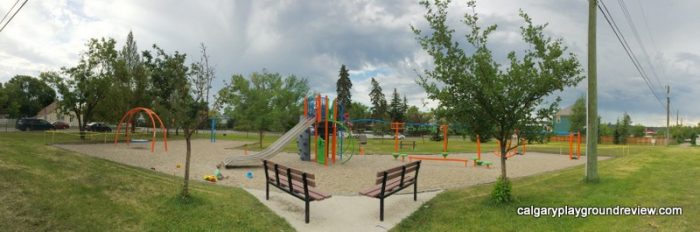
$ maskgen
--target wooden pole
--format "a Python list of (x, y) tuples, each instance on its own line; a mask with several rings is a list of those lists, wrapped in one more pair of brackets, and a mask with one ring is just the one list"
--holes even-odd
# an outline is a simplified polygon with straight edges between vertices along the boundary
[(598, 182), (597, 163), (597, 150), (598, 128), (597, 95), (597, 80), (596, 49), (596, 17), (597, 0), (589, 0), (588, 43), (588, 81), (587, 86), (588, 90), (587, 113), (587, 156), (585, 180), (588, 182)]

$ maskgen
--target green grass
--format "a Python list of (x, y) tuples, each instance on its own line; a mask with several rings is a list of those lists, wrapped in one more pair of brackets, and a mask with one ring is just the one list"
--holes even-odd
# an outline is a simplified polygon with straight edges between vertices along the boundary
[(195, 181), (191, 182), (192, 198), (184, 200), (178, 196), (183, 178), (170, 176), (149, 170), (131, 167), (113, 162), (94, 158), (44, 145), (43, 133), (18, 133), (0, 133), (0, 211), (0, 227), (2, 231), (202, 231), (289, 231), (293, 230), (287, 223), (242, 189), (212, 185)]
[[(582, 181), (584, 173), (583, 167), (572, 168), (562, 171), (517, 179), (513, 181), (514, 203), (506, 205), (495, 205), (488, 199), (493, 185), (489, 184), (444, 192), (425, 204), (416, 212), (397, 226), (393, 231), (467, 231), (476, 230), (499, 231), (642, 231), (700, 231), (700, 225), (696, 222), (700, 215), (700, 148), (672, 148), (656, 147), (638, 152), (633, 151), (630, 155), (599, 163), (600, 182), (595, 184), (587, 184)], [(517, 207), (526, 207), (531, 205), (538, 207), (561, 207), (565, 206), (598, 207), (619, 206), (668, 207), (683, 207), (683, 216), (590, 216), (586, 218), (577, 218), (569, 216), (559, 218), (547, 217), (517, 216)]]

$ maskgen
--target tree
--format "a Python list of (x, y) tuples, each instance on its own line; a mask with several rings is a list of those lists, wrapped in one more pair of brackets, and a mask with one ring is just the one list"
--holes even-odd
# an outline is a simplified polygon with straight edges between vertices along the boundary
[(265, 131), (274, 130), (281, 130), (289, 127), (285, 126), (285, 121), (288, 122), (292, 117), (297, 121), (302, 109), (303, 97), (307, 95), (308, 91), (308, 82), (304, 79), (299, 79), (293, 75), (283, 79), (281, 75), (277, 73), (269, 73), (265, 70), (261, 73), (255, 72), (251, 74), (250, 81), (238, 74), (232, 76), (229, 87), (221, 89), (219, 94), (224, 100), (226, 104), (225, 109), (225, 114), (236, 121), (240, 125), (246, 125), (251, 129), (259, 131), (259, 147), (263, 148), (262, 139)]
[[(190, 70), (187, 74), (187, 82), (175, 82), (173, 96), (169, 98), (174, 101), (173, 103), (179, 106), (174, 109), (176, 119), (180, 122), (183, 129), (186, 142), (186, 155), (184, 185), (182, 192), (182, 197), (189, 197), (189, 183), (190, 171), (191, 149), (191, 138), (195, 131), (205, 123), (209, 117), (210, 108), (209, 103), (209, 91), (211, 88), (211, 83), (215, 76), (214, 70), (209, 63), (209, 58), (206, 52), (206, 47), (202, 44), (200, 45), (201, 53), (200, 61), (192, 64)], [(221, 105), (220, 101), (216, 100), (213, 107), (214, 111)], [(186, 56), (183, 53), (182, 57)], [(177, 69), (182, 70), (182, 68)]]
[(51, 87), (44, 82), (34, 77), (22, 75), (17, 75), (8, 81), (2, 89), (2, 93), (0, 95), (4, 95), (5, 100), (0, 102), (0, 109), (4, 109), (5, 113), (9, 114), (10, 118), (32, 117), (36, 115), (41, 109), (55, 101), (56, 93)]
[(371, 90), (369, 94), (372, 106), (371, 107), (371, 111), (372, 117), (378, 119), (382, 119), (385, 117), (387, 109), (387, 103), (384, 94), (382, 93), (382, 89), (377, 81), (373, 77), (371, 80)]
[(41, 79), (55, 88), (61, 96), (59, 105), (61, 110), (74, 113), (78, 122), (81, 138), (84, 139), (84, 124), (91, 121), (97, 107), (104, 102), (114, 80), (115, 72), (115, 62), (117, 57), (117, 53), (115, 49), (115, 40), (111, 38), (107, 39), (104, 38), (100, 39), (90, 39), (87, 44), (88, 50), (82, 55), (78, 65), (70, 68), (63, 67), (60, 74), (55, 72), (46, 72), (41, 74)]
[(351, 118), (360, 119), (372, 117), (369, 110), (369, 107), (361, 103), (357, 102), (352, 102), (350, 107), (348, 111)]
[(348, 70), (345, 65), (342, 65), (339, 72), (339, 78), (336, 84), (337, 89), (337, 100), (338, 104), (348, 111), (348, 107), (351, 107), (351, 93), (350, 91), (352, 87), (352, 83), (350, 79), (349, 80), (349, 75)]
[(630, 131), (631, 135), (635, 137), (644, 137), (645, 135), (645, 131), (646, 127), (645, 126), (640, 124), (636, 124), (636, 125), (631, 126)]
[(0, 115), (2, 115), (6, 114), (6, 105), (8, 104), (8, 100), (7, 95), (3, 87), (3, 85), (0, 81)]
[(176, 128), (176, 135), (181, 124), (176, 120), (177, 116), (175, 114), (182, 106), (177, 103), (177, 99), (182, 98), (181, 94), (183, 94), (188, 91), (182, 90), (183, 86), (187, 86), (189, 68), (185, 63), (186, 55), (175, 51), (174, 54), (169, 54), (154, 44), (155, 56), (148, 51), (143, 52), (144, 62), (150, 73), (150, 82), (151, 87), (150, 91), (153, 96), (153, 109), (159, 113), (169, 131), (172, 128)]
[(570, 131), (575, 133), (578, 132), (585, 133), (586, 119), (586, 107), (585, 98), (581, 95), (576, 101), (572, 107), (572, 113), (571, 120)]
[(401, 99), (395, 87), (393, 92), (391, 102), (389, 106), (389, 114), (392, 122), (396, 121), (401, 122), (405, 121), (405, 108)]
[[(437, 1), (433, 4), (426, 0), (420, 2), (427, 10), (425, 17), (432, 31), (426, 36), (419, 28), (411, 27), (420, 45), (433, 59), (434, 68), (419, 75), (419, 82), (428, 94), (429, 98), (439, 101), (439, 107), (451, 121), (457, 121), (470, 125), (471, 132), (483, 136), (492, 136), (501, 143), (499, 149), (502, 155), (521, 144), (517, 142), (508, 143), (514, 133), (518, 133), (518, 138), (541, 141), (547, 136), (543, 133), (545, 121), (550, 121), (555, 112), (559, 98), (550, 103), (544, 102), (544, 97), (569, 86), (573, 86), (582, 80), (580, 64), (573, 53), (566, 54), (566, 48), (562, 39), (552, 39), (544, 34), (545, 25), (533, 25), (531, 18), (521, 10), (520, 15), (526, 24), (521, 27), (521, 35), (529, 47), (519, 56), (513, 50), (507, 54), (507, 64), (499, 64), (494, 58), (492, 52), (487, 45), (489, 35), (496, 30), (497, 26), (492, 25), (482, 29), (478, 24), (478, 17), (475, 11), (475, 1), (468, 1), (467, 6), (471, 8), (462, 20), (468, 28), (466, 36), (466, 48), (453, 40), (454, 30), (447, 25), (447, 10), (449, 1)], [(506, 156), (500, 158), (501, 176), (491, 197), (497, 202), (510, 202), (510, 185), (507, 178)]]

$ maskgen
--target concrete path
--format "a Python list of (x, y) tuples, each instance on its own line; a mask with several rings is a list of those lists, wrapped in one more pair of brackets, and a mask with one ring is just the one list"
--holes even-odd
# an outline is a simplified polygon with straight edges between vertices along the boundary
[(385, 215), (383, 223), (379, 219), (379, 200), (362, 196), (335, 196), (319, 202), (310, 202), (310, 223), (306, 224), (304, 220), (304, 202), (286, 193), (274, 191), (271, 186), (270, 200), (265, 200), (265, 190), (245, 189), (273, 211), (285, 219), (298, 231), (332, 231), (336, 232), (351, 231), (361, 231), (365, 232), (380, 231), (387, 231), (418, 209), (421, 205), (434, 197), (442, 191), (423, 192), (418, 194), (418, 201), (413, 202), (413, 194), (399, 194), (388, 197), (385, 201)]

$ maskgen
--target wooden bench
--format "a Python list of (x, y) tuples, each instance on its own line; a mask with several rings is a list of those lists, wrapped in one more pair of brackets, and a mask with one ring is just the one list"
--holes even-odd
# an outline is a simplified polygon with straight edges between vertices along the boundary
[(314, 174), (306, 173), (302, 171), (280, 165), (267, 160), (263, 160), (263, 165), (265, 170), (266, 184), (266, 200), (269, 200), (269, 186), (272, 185), (289, 194), (305, 202), (305, 222), (309, 224), (309, 210), (311, 201), (320, 201), (331, 197), (331, 195), (323, 193), (312, 187), (316, 187), (315, 178)]
[(380, 221), (383, 221), (384, 209), (384, 199), (405, 188), (413, 185), (414, 189), (414, 201), (417, 201), (417, 185), (418, 173), (421, 161), (419, 160), (383, 171), (378, 172), (376, 176), (376, 185), (372, 187), (360, 192), (361, 195), (380, 199)]

